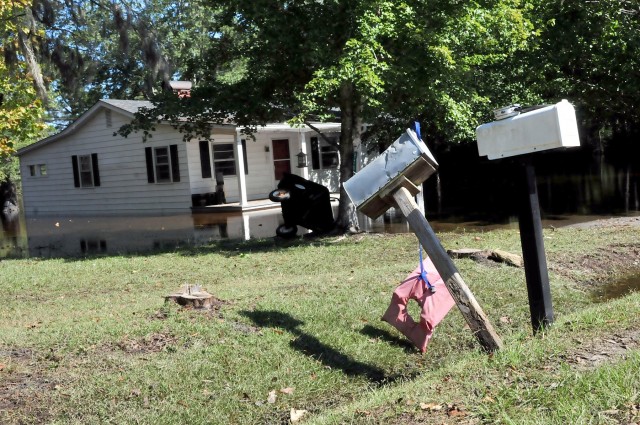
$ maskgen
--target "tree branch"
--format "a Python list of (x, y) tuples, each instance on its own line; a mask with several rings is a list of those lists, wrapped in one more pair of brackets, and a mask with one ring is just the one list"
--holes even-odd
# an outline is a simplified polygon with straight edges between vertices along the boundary
[(305, 126), (306, 125), (314, 131), (326, 142), (330, 145), (336, 147), (340, 146), (332, 140), (328, 138), (325, 134), (321, 132), (321, 130), (307, 121), (304, 121)]

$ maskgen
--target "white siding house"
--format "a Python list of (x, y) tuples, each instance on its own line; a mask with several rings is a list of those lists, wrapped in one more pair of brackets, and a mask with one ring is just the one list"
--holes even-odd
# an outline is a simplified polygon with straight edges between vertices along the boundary
[[(68, 215), (120, 215), (171, 214), (189, 212), (194, 203), (204, 204), (217, 189), (216, 176), (223, 177), (226, 202), (238, 202), (242, 207), (248, 200), (263, 199), (275, 188), (284, 171), (294, 173), (327, 186), (333, 192), (338, 191), (337, 151), (309, 127), (292, 128), (285, 124), (271, 125), (259, 128), (254, 140), (242, 138), (234, 125), (222, 125), (213, 127), (212, 141), (182, 141), (182, 134), (167, 124), (159, 124), (148, 140), (143, 143), (141, 134), (131, 133), (128, 138), (113, 135), (115, 131), (129, 122), (139, 108), (153, 106), (147, 101), (101, 100), (63, 131), (18, 151), (22, 180), (23, 205), (27, 216)], [(338, 137), (340, 124), (318, 124), (318, 128), (329, 137)], [(297, 168), (299, 152), (307, 154), (309, 167)]]

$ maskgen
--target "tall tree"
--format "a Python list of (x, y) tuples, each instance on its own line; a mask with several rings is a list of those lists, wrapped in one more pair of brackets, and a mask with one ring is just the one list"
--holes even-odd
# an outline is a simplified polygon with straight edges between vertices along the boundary
[(0, 33), (2, 37), (0, 44), (0, 180), (4, 180), (17, 172), (15, 164), (11, 165), (10, 157), (16, 148), (36, 140), (42, 135), (46, 127), (43, 121), (44, 110), (41, 100), (37, 97), (36, 89), (39, 84), (35, 82), (34, 75), (26, 57), (24, 62), (12, 61), (12, 58), (24, 43), (25, 32), (21, 27), (26, 14), (27, 6), (26, 0), (18, 0), (8, 3), (4, 2), (0, 4)]
[(532, 18), (536, 20), (540, 32), (536, 45), (527, 58), (531, 68), (530, 81), (532, 86), (546, 97), (566, 97), (576, 104), (585, 138), (597, 150), (601, 150), (608, 140), (615, 139), (630, 147), (640, 134), (640, 107), (636, 101), (637, 95), (640, 91), (640, 58), (637, 53), (640, 42), (640, 0), (605, 0), (585, 2), (570, 0), (560, 2), (545, 0), (537, 3), (537, 7), (532, 10)]
[[(386, 134), (385, 143), (392, 142), (391, 131), (407, 125), (412, 118), (420, 117), (428, 121), (428, 128), (443, 139), (459, 140), (468, 136), (478, 114), (477, 105), (487, 106), (489, 99), (480, 90), (482, 83), (477, 80), (482, 72), (492, 75), (498, 62), (522, 46), (530, 30), (519, 9), (521, 5), (517, 0), (462, 3), (455, 0), (436, 2), (424, 0), (400, 1), (370, 0), (257, 0), (253, 1), (230, 0), (214, 3), (225, 10), (223, 25), (211, 38), (210, 61), (203, 64), (209, 71), (209, 78), (201, 83), (190, 99), (179, 100), (170, 96), (157, 99), (157, 108), (144, 112), (132, 125), (122, 129), (122, 135), (138, 129), (150, 131), (157, 115), (171, 121), (186, 134), (186, 140), (192, 136), (207, 137), (209, 130), (206, 124), (230, 119), (249, 128), (269, 122), (287, 120), (294, 124), (301, 124), (313, 119), (331, 120), (340, 110), (341, 136), (339, 143), (340, 160), (340, 181), (344, 182), (353, 175), (353, 147), (362, 137), (363, 122), (385, 124), (376, 126), (378, 135)], [(338, 223), (344, 230), (357, 224), (353, 206), (342, 188)], [(229, 63), (240, 64), (236, 80), (230, 84), (219, 77)]]

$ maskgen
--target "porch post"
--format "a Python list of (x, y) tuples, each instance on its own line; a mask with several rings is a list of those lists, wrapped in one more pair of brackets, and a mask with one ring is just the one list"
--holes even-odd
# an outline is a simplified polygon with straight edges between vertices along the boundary
[[(300, 129), (299, 136), (300, 148), (301, 152), (307, 155), (307, 162), (311, 160), (307, 154), (307, 146), (305, 137), (305, 133), (301, 130)], [(308, 166), (302, 168), (301, 171), (301, 177), (302, 177), (308, 180), (309, 178), (309, 166), (307, 165)]]
[(239, 201), (240, 206), (243, 207), (247, 205), (247, 198), (246, 183), (244, 163), (244, 156), (242, 142), (241, 138), (236, 134), (235, 152), (236, 164), (236, 168), (239, 191), (240, 196)]

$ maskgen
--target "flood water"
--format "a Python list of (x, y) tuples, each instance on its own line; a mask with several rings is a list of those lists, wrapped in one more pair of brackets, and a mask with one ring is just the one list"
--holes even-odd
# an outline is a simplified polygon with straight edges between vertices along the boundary
[[(163, 251), (189, 246), (201, 246), (218, 240), (245, 240), (275, 237), (275, 229), (284, 222), (280, 207), (268, 210), (245, 213), (188, 214), (164, 216), (103, 217), (41, 217), (29, 219), (22, 217), (10, 228), (6, 228), (0, 236), (0, 258), (23, 258), (27, 257), (64, 258), (100, 254), (124, 254)], [(462, 221), (454, 217), (449, 219), (428, 220), (436, 232), (450, 232), (479, 230), (486, 231), (503, 228), (518, 228), (517, 216), (500, 223), (493, 223), (486, 221)], [(374, 233), (409, 233), (410, 228), (400, 211), (393, 208), (375, 221), (359, 215), (360, 226), (363, 231)], [(543, 227), (561, 227), (602, 218), (602, 216), (584, 215), (551, 216), (543, 220)], [(298, 227), (298, 236), (310, 232), (302, 227)]]
[[(172, 249), (183, 246), (203, 245), (218, 240), (243, 240), (274, 237), (276, 228), (284, 222), (279, 206), (273, 209), (246, 213), (187, 214), (167, 216), (107, 217), (23, 217), (11, 223), (4, 222), (0, 236), (0, 258), (45, 257), (73, 257), (96, 254), (119, 254)], [(424, 184), (426, 215), (435, 231), (491, 230), (498, 228), (518, 228), (517, 203), (514, 199), (520, 190), (517, 181), (517, 164), (513, 162), (479, 160), (474, 145), (437, 153), (441, 169)], [(626, 163), (610, 163), (578, 152), (560, 153), (537, 156), (536, 170), (543, 227), (558, 227), (613, 216), (640, 215), (640, 161), (631, 159)], [(366, 232), (403, 233), (411, 230), (399, 211), (391, 209), (378, 219), (373, 221), (360, 215), (360, 228)], [(304, 234), (308, 230), (299, 227), (298, 235)]]
[(634, 292), (640, 291), (640, 273), (636, 273), (625, 277), (617, 281), (604, 285), (596, 291), (595, 290), (594, 297), (599, 301), (605, 301), (623, 297)]

